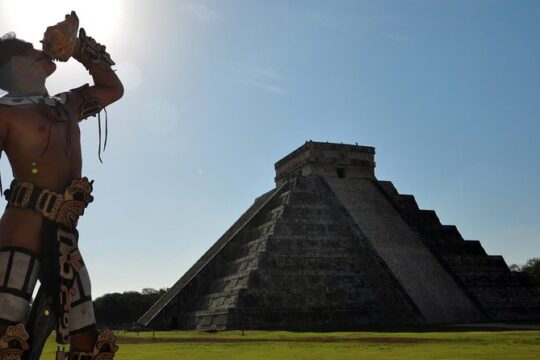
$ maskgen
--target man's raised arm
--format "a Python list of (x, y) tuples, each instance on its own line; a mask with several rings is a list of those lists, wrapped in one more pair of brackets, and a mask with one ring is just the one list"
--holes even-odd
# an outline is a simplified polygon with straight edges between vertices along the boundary
[(85, 85), (71, 91), (72, 95), (77, 95), (71, 97), (77, 104), (79, 111), (79, 119), (83, 119), (96, 114), (106, 106), (120, 99), (123, 95), (124, 89), (122, 84), (114, 71), (111, 67), (115, 64), (111, 59), (104, 46), (96, 42), (93, 38), (86, 36), (85, 30), (81, 28), (73, 56), (77, 60), (87, 68), (94, 81), (94, 86)]

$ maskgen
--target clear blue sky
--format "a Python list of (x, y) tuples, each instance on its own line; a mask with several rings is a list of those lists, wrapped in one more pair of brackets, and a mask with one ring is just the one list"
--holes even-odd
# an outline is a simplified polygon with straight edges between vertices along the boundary
[[(363, 1), (209, 1), (123, 0), (97, 1), (97, 6), (112, 5), (111, 13), (99, 17), (91, 4), (79, 1), (0, 1), (0, 32), (14, 31), (37, 46), (43, 30), (74, 8), (88, 34), (107, 44), (127, 89), (124, 99), (109, 108), (109, 142), (102, 166), (97, 159), (97, 123), (91, 119), (82, 124), (85, 175), (95, 180), (95, 200), (80, 223), (81, 247), (93, 279), (94, 293), (169, 287), (193, 264), (259, 195), (273, 187), (273, 163), (310, 139), (376, 146), (377, 177), (392, 181), (401, 193), (414, 194), (421, 208), (436, 210), (443, 223), (457, 225), (465, 239), (480, 240), (489, 254), (503, 255), (508, 263), (524, 263), (528, 258), (540, 256), (540, 162), (537, 139), (540, 133), (540, 1), (457, 0)], [(83, 67), (72, 61), (61, 65), (49, 83), (50, 92), (59, 92), (90, 81)], [(9, 182), (9, 169), (5, 157), (1, 165), (4, 184)], [(23, 12), (32, 6), (42, 6), (34, 15)]]

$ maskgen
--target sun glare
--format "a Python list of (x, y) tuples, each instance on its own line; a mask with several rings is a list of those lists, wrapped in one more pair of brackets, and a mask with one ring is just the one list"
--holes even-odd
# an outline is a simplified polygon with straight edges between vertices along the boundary
[(16, 33), (17, 37), (33, 43), (36, 48), (41, 48), (39, 41), (47, 27), (63, 20), (64, 16), (74, 10), (80, 19), (80, 26), (85, 28), (89, 35), (104, 43), (114, 42), (119, 33), (119, 29), (123, 21), (123, 0), (58, 0), (40, 1), (18, 0), (0, 0), (0, 36), (7, 32), (12, 31)]

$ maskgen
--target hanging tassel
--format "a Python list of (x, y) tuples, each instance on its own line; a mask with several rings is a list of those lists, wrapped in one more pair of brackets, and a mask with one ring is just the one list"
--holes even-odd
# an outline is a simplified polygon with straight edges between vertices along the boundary
[(103, 149), (103, 152), (105, 152), (106, 147), (107, 143), (108, 133), (108, 116), (106, 108), (104, 107), (103, 109), (105, 113), (105, 137)]
[(52, 122), (49, 122), (49, 126), (48, 133), (47, 143), (41, 154), (40, 158), (42, 158), (46, 152), (49, 146), (50, 142), (51, 134), (51, 130)]
[[(3, 189), (1, 177), (1, 173), (0, 175), (0, 197), (3, 197)], [(0, 152), (0, 160), (1, 158), (2, 152)]]
[(105, 113), (105, 135), (103, 147), (102, 149), (101, 144), (102, 135), (101, 120), (101, 111), (97, 114), (98, 118), (98, 128), (99, 136), (98, 153), (98, 157), (100, 162), (103, 163), (103, 162), (101, 158), (101, 151), (105, 152), (107, 143), (108, 135), (108, 115), (107, 111), (105, 107), (102, 107), (102, 109)]
[(102, 159), (101, 158), (101, 117), (99, 112), (98, 115), (98, 130), (99, 134), (98, 136), (99, 140), (98, 149), (98, 158), (101, 163), (103, 163)]

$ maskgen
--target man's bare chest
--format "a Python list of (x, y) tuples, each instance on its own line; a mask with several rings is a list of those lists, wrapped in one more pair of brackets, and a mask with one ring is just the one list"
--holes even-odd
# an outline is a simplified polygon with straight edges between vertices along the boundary
[(46, 156), (54, 158), (58, 160), (64, 159), (71, 153), (75, 155), (80, 152), (80, 133), (78, 122), (72, 120), (68, 111), (53, 107), (40, 105), (38, 106), (11, 108), (9, 112), (9, 130), (4, 143), (4, 148), (10, 157), (31, 157), (33, 158)]

